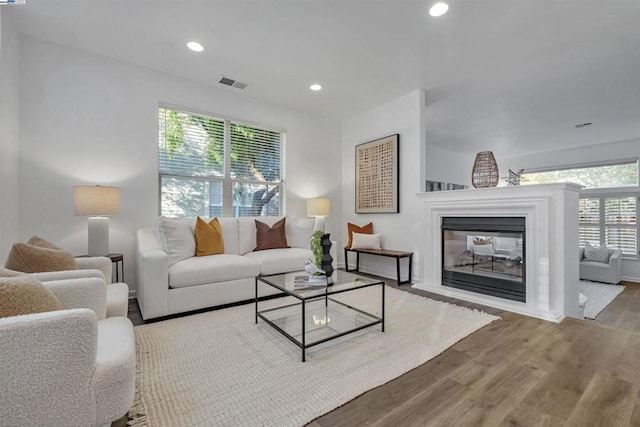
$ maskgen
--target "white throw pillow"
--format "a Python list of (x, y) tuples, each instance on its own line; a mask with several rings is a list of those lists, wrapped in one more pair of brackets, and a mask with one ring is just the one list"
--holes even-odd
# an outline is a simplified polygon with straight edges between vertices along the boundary
[(160, 217), (159, 220), (162, 234), (166, 243), (166, 250), (168, 254), (168, 262), (170, 266), (184, 259), (195, 256), (196, 247), (194, 231), (195, 221), (193, 218), (174, 219), (170, 218)]
[(362, 234), (353, 232), (352, 242), (351, 249), (381, 249), (380, 242), (380, 238), (381, 234)]
[(609, 262), (609, 252), (608, 248), (604, 245), (597, 247), (592, 246), (588, 241), (585, 246), (584, 257), (585, 260), (588, 261), (598, 262), (608, 264)]
[(285, 226), (287, 242), (290, 247), (294, 247), (306, 249), (310, 249), (310, 240), (313, 233), (315, 222), (314, 218), (298, 218), (290, 216), (287, 216)]

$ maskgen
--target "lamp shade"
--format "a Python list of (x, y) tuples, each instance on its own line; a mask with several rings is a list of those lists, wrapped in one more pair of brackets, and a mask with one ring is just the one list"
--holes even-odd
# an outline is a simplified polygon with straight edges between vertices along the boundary
[(330, 198), (314, 198), (307, 201), (307, 216), (314, 217), (322, 216), (326, 216), (330, 215)]
[(74, 215), (82, 215), (99, 216), (116, 215), (120, 215), (120, 207), (121, 191), (119, 187), (103, 186), (76, 186), (74, 189)]

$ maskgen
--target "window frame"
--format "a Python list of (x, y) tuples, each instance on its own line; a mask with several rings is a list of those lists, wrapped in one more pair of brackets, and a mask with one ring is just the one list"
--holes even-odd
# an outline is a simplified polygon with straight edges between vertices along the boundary
[[(637, 157), (630, 157), (632, 158), (615, 159), (602, 161), (578, 163), (574, 164), (526, 169), (522, 177), (526, 179), (526, 174), (531, 174), (562, 171), (577, 169), (582, 169), (623, 165), (632, 164), (636, 163), (637, 176), (635, 185), (634, 185), (589, 188), (588, 190), (606, 190), (606, 191), (619, 189), (623, 189), (627, 191), (632, 190), (640, 186), (640, 159)], [(521, 183), (523, 185), (528, 185), (524, 179)], [(583, 191), (587, 190), (586, 187)]]
[[(286, 129), (220, 114), (215, 114), (173, 104), (159, 103), (157, 107), (157, 113), (156, 120), (158, 140), (158, 159), (157, 163), (158, 171), (158, 214), (163, 216), (162, 207), (162, 177), (188, 179), (222, 183), (222, 217), (234, 217), (233, 188), (235, 184), (264, 185), (269, 189), (275, 186), (279, 186), (278, 203), (279, 216), (286, 216), (287, 198), (286, 171), (286, 151), (287, 133)], [(183, 113), (201, 116), (224, 121), (224, 145), (223, 162), (224, 177), (220, 177), (162, 173), (160, 169), (160, 126), (159, 115), (161, 109), (174, 110)], [(236, 179), (231, 177), (231, 151), (232, 147), (231, 134), (231, 122), (249, 127), (258, 128), (280, 134), (280, 181), (255, 181), (243, 179)], [(208, 215), (209, 204), (206, 211)]]

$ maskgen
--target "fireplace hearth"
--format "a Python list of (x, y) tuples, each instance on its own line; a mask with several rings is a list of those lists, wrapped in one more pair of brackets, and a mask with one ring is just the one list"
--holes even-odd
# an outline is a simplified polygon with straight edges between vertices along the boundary
[(442, 217), (442, 285), (520, 302), (526, 302), (526, 219), (522, 217)]

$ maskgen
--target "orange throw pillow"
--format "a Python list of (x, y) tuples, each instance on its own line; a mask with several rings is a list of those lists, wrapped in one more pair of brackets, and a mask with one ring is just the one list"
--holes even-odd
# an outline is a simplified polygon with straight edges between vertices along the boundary
[(197, 257), (218, 254), (224, 254), (224, 246), (222, 230), (217, 217), (213, 219), (208, 223), (198, 217), (196, 223), (195, 229), (196, 251)]
[(282, 248), (289, 248), (286, 237), (285, 228), (285, 223), (286, 217), (274, 223), (272, 227), (255, 219), (256, 229), (256, 243), (257, 245), (254, 251)]
[(373, 234), (373, 226), (372, 222), (371, 222), (361, 227), (357, 225), (350, 223), (349, 222), (347, 226), (348, 230), (348, 243), (346, 247), (348, 249), (350, 249), (352, 245), (353, 233), (366, 234)]

